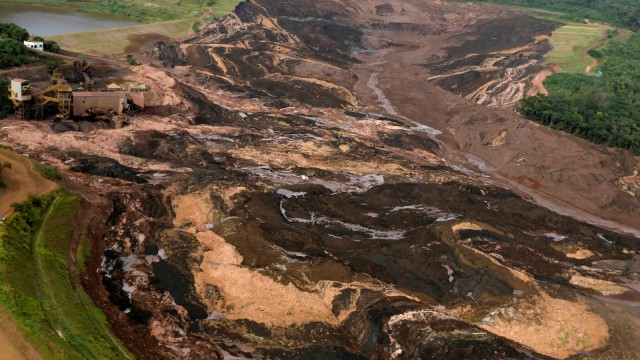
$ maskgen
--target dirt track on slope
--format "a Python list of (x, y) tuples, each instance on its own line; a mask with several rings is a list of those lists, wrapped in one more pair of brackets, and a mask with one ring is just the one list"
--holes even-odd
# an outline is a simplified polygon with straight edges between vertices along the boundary
[[(39, 174), (35, 170), (33, 163), (26, 158), (17, 155), (6, 150), (0, 149), (0, 163), (10, 162), (12, 166), (11, 169), (4, 169), (2, 175), (7, 185), (6, 189), (0, 191), (0, 214), (5, 217), (12, 213), (11, 204), (25, 200), (31, 194), (42, 194), (51, 191), (55, 188), (55, 183), (45, 179)], [(40, 356), (22, 335), (7, 314), (0, 310), (0, 321), (2, 325), (0, 327), (0, 360), (17, 360), (40, 359)]]
[(47, 180), (37, 173), (33, 164), (27, 158), (21, 157), (8, 151), (0, 149), (0, 163), (10, 162), (12, 166), (11, 169), (4, 169), (2, 175), (7, 185), (6, 189), (0, 191), (0, 215), (5, 216), (12, 214), (11, 204), (25, 200), (30, 193), (36, 195), (52, 191), (55, 187), (55, 183)]
[(11, 321), (13, 321), (4, 312), (0, 312), (0, 320), (2, 323), (2, 327), (0, 330), (0, 360), (28, 360), (41, 359), (41, 357), (26, 340)]

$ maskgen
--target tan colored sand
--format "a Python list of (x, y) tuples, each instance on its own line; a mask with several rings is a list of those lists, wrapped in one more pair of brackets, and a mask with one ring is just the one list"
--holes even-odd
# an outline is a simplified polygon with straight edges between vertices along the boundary
[(212, 223), (213, 219), (213, 205), (210, 198), (206, 193), (199, 192), (197, 193), (191, 193), (183, 195), (179, 195), (172, 198), (172, 204), (175, 215), (173, 223), (178, 227), (183, 227), (188, 224), (203, 224)]
[(506, 142), (506, 138), (508, 134), (508, 130), (506, 129), (501, 129), (500, 131), (492, 141), (491, 144), (492, 147), (498, 147), (504, 145)]
[(228, 152), (236, 158), (252, 161), (262, 165), (284, 168), (300, 167), (315, 168), (337, 172), (343, 171), (358, 175), (363, 175), (375, 173), (380, 174), (395, 174), (399, 175), (406, 174), (407, 170), (399, 164), (389, 163), (380, 164), (375, 157), (369, 160), (355, 161), (350, 159), (340, 158), (333, 156), (340, 151), (321, 143), (307, 142), (302, 143), (288, 144), (272, 144), (255, 147), (248, 146), (243, 148), (231, 149)]
[(292, 284), (284, 285), (256, 271), (241, 266), (212, 264), (204, 261), (201, 267), (203, 271), (196, 276), (204, 282), (217, 285), (227, 304), (233, 304), (233, 309), (227, 312), (227, 318), (234, 319), (250, 319), (261, 323), (275, 325), (285, 325), (300, 324), (316, 321), (336, 324), (338, 320), (331, 310), (333, 298), (337, 295), (337, 290), (328, 283), (318, 285), (318, 291), (313, 293), (299, 290)]
[(580, 275), (575, 273), (570, 279), (570, 283), (577, 286), (587, 289), (595, 291), (599, 293), (604, 296), (618, 295), (627, 292), (629, 289), (609, 281), (597, 279)]
[(542, 354), (555, 358), (564, 359), (579, 352), (586, 352), (598, 349), (607, 345), (609, 337), (609, 330), (606, 322), (599, 316), (591, 312), (587, 306), (581, 303), (553, 298), (545, 294), (541, 294), (536, 301), (518, 304), (514, 309), (513, 317), (504, 312), (495, 317), (492, 322), (478, 325), (484, 329), (524, 345)]
[(566, 253), (567, 258), (578, 259), (586, 259), (591, 257), (595, 255), (594, 253), (587, 249), (579, 248), (581, 249), (578, 249), (574, 252), (570, 253)]
[(226, 243), (224, 239), (218, 235), (210, 231), (206, 231), (195, 234), (198, 240), (208, 251), (205, 252), (203, 262), (208, 264), (212, 263), (230, 265), (241, 265), (243, 261), (243, 258), (233, 245)]
[(484, 230), (483, 227), (478, 224), (466, 221), (467, 222), (461, 222), (454, 225), (450, 228), (455, 232), (458, 232), (464, 230), (472, 230), (479, 231)]

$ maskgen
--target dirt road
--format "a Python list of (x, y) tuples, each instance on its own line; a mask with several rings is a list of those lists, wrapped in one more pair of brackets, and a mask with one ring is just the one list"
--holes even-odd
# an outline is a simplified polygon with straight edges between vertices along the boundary
[[(25, 200), (31, 194), (42, 194), (53, 190), (56, 185), (52, 182), (45, 179), (39, 174), (35, 170), (33, 163), (26, 158), (20, 156), (6, 150), (0, 149), (0, 163), (11, 162), (11, 169), (4, 169), (2, 175), (7, 185), (6, 189), (0, 190), (0, 214), (7, 217), (12, 212), (11, 204)], [(41, 359), (40, 355), (37, 353), (12, 322), (9, 316), (0, 309), (0, 355), (0, 360), (18, 360)]]
[(0, 312), (0, 320), (2, 323), (2, 327), (0, 330), (0, 360), (31, 360), (42, 359), (40, 355), (36, 352), (19, 331), (8, 315), (1, 311)]
[(0, 216), (8, 216), (12, 211), (11, 204), (22, 201), (27, 198), (29, 194), (42, 194), (51, 191), (55, 188), (55, 183), (49, 181), (44, 178), (36, 171), (32, 162), (25, 158), (6, 150), (0, 149), (0, 163), (11, 162), (11, 169), (4, 169), (1, 174), (7, 185), (6, 189), (0, 190)]

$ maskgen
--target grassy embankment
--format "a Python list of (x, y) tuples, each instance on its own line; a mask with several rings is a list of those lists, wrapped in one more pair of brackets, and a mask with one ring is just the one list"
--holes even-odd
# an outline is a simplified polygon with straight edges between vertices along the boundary
[[(80, 286), (73, 286), (68, 273), (67, 260), (74, 223), (80, 208), (80, 199), (60, 190), (54, 193), (30, 198), (25, 202), (14, 206), (15, 212), (0, 229), (0, 301), (5, 309), (44, 359), (127, 359), (132, 357), (110, 330), (105, 317), (93, 304)], [(90, 251), (89, 238), (83, 238), (78, 249), (77, 258), (83, 262)], [(79, 262), (79, 270), (84, 268)]]
[(148, 24), (111, 29), (55, 36), (48, 37), (46, 38), (56, 42), (64, 49), (80, 53), (100, 55), (111, 55), (124, 54), (128, 46), (131, 44), (130, 37), (136, 35), (153, 34), (161, 36), (165, 36), (172, 39), (177, 39), (186, 36), (192, 31), (193, 19), (188, 19), (152, 24)]
[(595, 59), (588, 55), (588, 51), (601, 43), (605, 38), (607, 26), (599, 24), (584, 24), (570, 23), (555, 30), (550, 39), (553, 48), (548, 57), (545, 63), (558, 65), (561, 72), (572, 73), (589, 73), (596, 68)]
[[(107, 55), (124, 54), (132, 43), (132, 36), (147, 34), (174, 39), (181, 38), (190, 34), (197, 25), (204, 21), (223, 16), (233, 11), (240, 0), (227, 0), (205, 1), (199, 0), (181, 1), (178, 7), (175, 1), (166, 0), (153, 2), (152, 6), (147, 5), (151, 3), (120, 1), (90, 1), (69, 3), (63, 0), (46, 0), (43, 4), (52, 5), (71, 6), (80, 11), (91, 13), (107, 14), (141, 22), (141, 25), (105, 30), (48, 37), (48, 39), (55, 41), (63, 48), (68, 50), (99, 55)], [(30, 2), (28, 1), (14, 0), (13, 2)]]

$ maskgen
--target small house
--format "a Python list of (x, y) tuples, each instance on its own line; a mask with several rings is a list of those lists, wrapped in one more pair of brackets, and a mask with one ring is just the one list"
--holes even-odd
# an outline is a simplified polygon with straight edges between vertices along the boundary
[(41, 51), (44, 51), (44, 43), (40, 41), (24, 41), (24, 45), (30, 48)]

